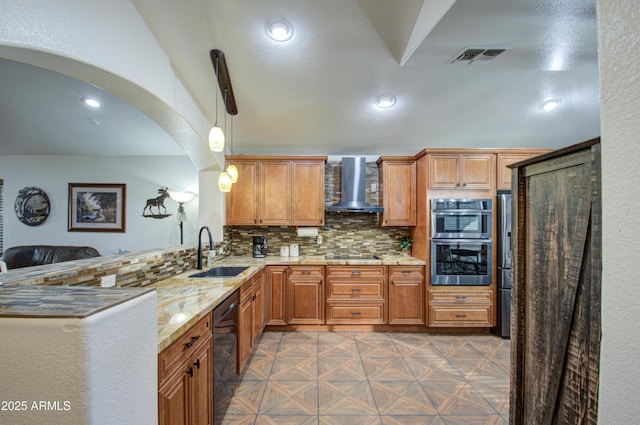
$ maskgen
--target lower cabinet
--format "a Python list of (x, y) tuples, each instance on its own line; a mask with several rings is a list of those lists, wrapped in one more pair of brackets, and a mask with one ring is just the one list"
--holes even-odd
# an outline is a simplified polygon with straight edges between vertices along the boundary
[(425, 283), (424, 274), (424, 267), (420, 266), (389, 266), (389, 324), (394, 325), (425, 324), (425, 311), (424, 307), (425, 303), (424, 292)]
[(429, 290), (429, 326), (434, 327), (490, 327), (494, 325), (494, 304), (493, 289), (489, 288), (485, 289), (461, 289), (456, 291), (448, 290)]
[(290, 325), (303, 324), (324, 324), (324, 307), (325, 303), (324, 284), (324, 266), (289, 266), (288, 271), (287, 308), (287, 322)]
[(160, 425), (213, 425), (213, 343), (211, 321), (211, 314), (208, 314), (177, 340), (159, 354), (158, 361), (158, 376), (159, 386), (158, 397)]
[(265, 302), (264, 291), (264, 274), (261, 272), (242, 285), (240, 289), (240, 304), (238, 316), (237, 343), (237, 373), (240, 374), (247, 362), (265, 326), (265, 311), (264, 306)]
[(286, 325), (286, 298), (287, 276), (287, 266), (267, 266), (265, 274), (265, 301), (266, 325)]
[(385, 301), (386, 297), (385, 266), (326, 266), (327, 289), (326, 298), (326, 324), (386, 324), (386, 314)]

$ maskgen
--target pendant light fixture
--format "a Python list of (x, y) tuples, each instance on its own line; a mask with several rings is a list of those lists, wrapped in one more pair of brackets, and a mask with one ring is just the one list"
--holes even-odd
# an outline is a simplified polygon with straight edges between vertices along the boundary
[[(226, 170), (223, 170), (220, 175), (218, 181), (218, 187), (221, 192), (230, 192), (232, 185), (232, 180), (229, 174)], [(225, 112), (225, 116), (224, 120), (225, 130), (227, 129), (226, 124), (226, 108), (227, 92), (226, 88), (224, 92)], [(223, 148), (224, 150), (224, 145)]]
[[(216, 107), (216, 118), (214, 126), (210, 130), (208, 139), (209, 143), (209, 147), (211, 151), (216, 152), (223, 152), (225, 145), (225, 136), (222, 130), (218, 125), (217, 118), (218, 120), (218, 100), (217, 95), (218, 82), (216, 79), (216, 89), (215, 93)], [(219, 58), (216, 57), (216, 77), (219, 71), (218, 66)], [(225, 109), (226, 107), (226, 100), (225, 102)]]
[(230, 120), (231, 124), (230, 135), (230, 144), (229, 142), (231, 156), (229, 165), (227, 165), (227, 172), (229, 175), (232, 183), (237, 183), (238, 179), (238, 171), (237, 167), (233, 163), (233, 115), (231, 115)]

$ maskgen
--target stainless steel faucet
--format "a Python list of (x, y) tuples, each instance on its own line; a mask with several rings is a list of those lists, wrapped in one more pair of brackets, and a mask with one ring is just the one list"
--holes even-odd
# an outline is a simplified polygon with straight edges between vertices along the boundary
[(197, 267), (196, 265), (196, 270), (202, 270), (203, 267), (202, 262), (202, 254), (203, 256), (201, 237), (203, 230), (206, 230), (208, 234), (209, 242), (209, 249), (215, 249), (215, 246), (213, 242), (212, 235), (209, 228), (206, 226), (202, 226), (199, 231), (198, 242)]

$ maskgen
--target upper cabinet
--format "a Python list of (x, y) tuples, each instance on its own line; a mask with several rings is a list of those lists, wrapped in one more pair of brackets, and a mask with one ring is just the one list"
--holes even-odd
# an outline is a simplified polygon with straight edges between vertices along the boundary
[(547, 149), (539, 149), (537, 150), (509, 151), (499, 151), (497, 155), (497, 189), (502, 190), (511, 190), (511, 170), (508, 165), (525, 160), (534, 156), (551, 151)]
[(226, 225), (271, 225), (275, 226), (292, 225), (319, 226), (324, 224), (324, 165), (327, 157), (261, 157), (237, 156), (229, 157), (238, 168), (239, 174), (238, 182), (233, 185), (231, 191), (226, 194)]
[(380, 170), (380, 181), (382, 193), (382, 204), (384, 211), (381, 216), (381, 226), (415, 226), (417, 213), (416, 202), (416, 163), (414, 157), (380, 157), (377, 162)]
[(429, 189), (493, 189), (495, 172), (494, 163), (494, 153), (431, 153), (429, 163)]

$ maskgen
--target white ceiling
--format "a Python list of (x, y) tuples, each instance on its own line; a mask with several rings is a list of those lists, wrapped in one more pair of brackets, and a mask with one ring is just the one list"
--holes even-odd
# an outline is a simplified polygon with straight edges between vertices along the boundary
[[(215, 48), (225, 52), (239, 113), (233, 119), (233, 153), (363, 155), (414, 154), (426, 147), (561, 147), (599, 136), (599, 94), (595, 0), (327, 0), (193, 0), (185, 3), (168, 0), (132, 0), (166, 52), (175, 71), (207, 116), (215, 121), (215, 78), (208, 51)], [(0, 64), (0, 125), (3, 130), (0, 154), (96, 154), (101, 155), (182, 154), (177, 144), (153, 122), (112, 96), (100, 111), (88, 111), (78, 100), (87, 90), (101, 90), (61, 75), (3, 60)], [(448, 63), (462, 49), (475, 47), (508, 49), (491, 62), (470, 64)], [(274, 42), (265, 35), (265, 23), (275, 18), (286, 18), (294, 27), (293, 39), (285, 43)], [(397, 106), (384, 111), (374, 106), (375, 97), (387, 93), (397, 96)], [(561, 97), (563, 102), (554, 112), (542, 112), (538, 105), (548, 97)], [(225, 127), (221, 104), (218, 121)]]

